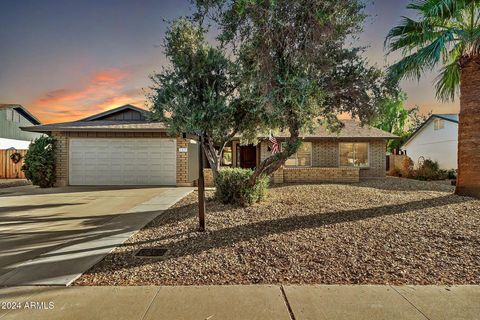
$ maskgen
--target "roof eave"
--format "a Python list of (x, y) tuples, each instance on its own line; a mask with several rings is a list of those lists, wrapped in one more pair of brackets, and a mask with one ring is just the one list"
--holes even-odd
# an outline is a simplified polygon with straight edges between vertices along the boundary
[(167, 132), (167, 129), (151, 128), (152, 129), (146, 128), (137, 128), (139, 129), (131, 128), (127, 129), (117, 128), (114, 129), (110, 128), (46, 128), (24, 127), (19, 128), (24, 131), (33, 132), (43, 133), (58, 132)]

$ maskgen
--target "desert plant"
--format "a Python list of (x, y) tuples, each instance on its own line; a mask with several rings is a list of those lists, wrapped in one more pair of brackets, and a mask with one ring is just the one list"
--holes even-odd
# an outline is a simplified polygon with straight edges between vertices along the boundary
[(389, 176), (399, 177), (402, 176), (401, 170), (399, 168), (393, 167), (395, 168), (390, 169), (388, 173)]
[(26, 178), (32, 182), (32, 184), (40, 186), (42, 188), (53, 187), (56, 181), (55, 168), (55, 139), (47, 136), (43, 136), (34, 140), (30, 145), (24, 160), (24, 163), (21, 169), (25, 174)]
[(249, 185), (249, 180), (254, 171), (249, 169), (233, 168), (221, 169), (215, 181), (216, 187), (216, 191), (215, 195), (217, 199), (224, 203), (239, 204), (244, 206), (248, 206), (260, 201), (265, 197), (270, 179), (269, 177), (264, 175), (259, 178), (254, 186)]
[(415, 170), (413, 177), (416, 179), (425, 181), (432, 180), (441, 180), (446, 179), (446, 172), (447, 171), (443, 172), (440, 170), (438, 162), (428, 159), (422, 163), (417, 170)]
[(413, 173), (414, 169), (414, 163), (411, 159), (410, 157), (406, 157), (402, 160), (401, 164), (401, 168), (400, 171), (403, 177), (411, 177)]

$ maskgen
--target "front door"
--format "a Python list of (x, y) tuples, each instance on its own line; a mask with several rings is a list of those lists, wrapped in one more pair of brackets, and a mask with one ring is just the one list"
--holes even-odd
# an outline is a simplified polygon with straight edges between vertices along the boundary
[(240, 167), (243, 168), (252, 169), (256, 167), (256, 146), (240, 146)]

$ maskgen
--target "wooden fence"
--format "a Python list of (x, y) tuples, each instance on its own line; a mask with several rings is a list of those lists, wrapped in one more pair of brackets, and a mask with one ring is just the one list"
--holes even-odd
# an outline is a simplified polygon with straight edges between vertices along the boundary
[[(0, 179), (25, 179), (25, 174), (21, 171), (21, 167), (23, 164), (23, 158), (25, 157), (27, 150), (0, 150)], [(11, 155), (17, 152), (22, 156), (22, 160), (16, 163), (11, 159)]]

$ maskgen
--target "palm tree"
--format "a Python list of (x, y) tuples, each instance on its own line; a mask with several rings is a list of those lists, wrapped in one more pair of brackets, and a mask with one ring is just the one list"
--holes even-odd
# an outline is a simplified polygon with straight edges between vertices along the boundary
[(389, 54), (399, 50), (403, 55), (402, 59), (390, 67), (390, 71), (399, 78), (410, 78), (419, 79), (423, 73), (441, 67), (441, 71), (436, 80), (436, 96), (443, 101), (453, 100), (460, 93), (460, 109), (458, 159), (458, 173), (456, 193), (462, 195), (480, 197), (480, 0), (425, 0), (412, 2), (407, 8), (415, 11), (416, 20), (404, 17), (400, 25), (393, 28), (388, 34), (385, 43)]

